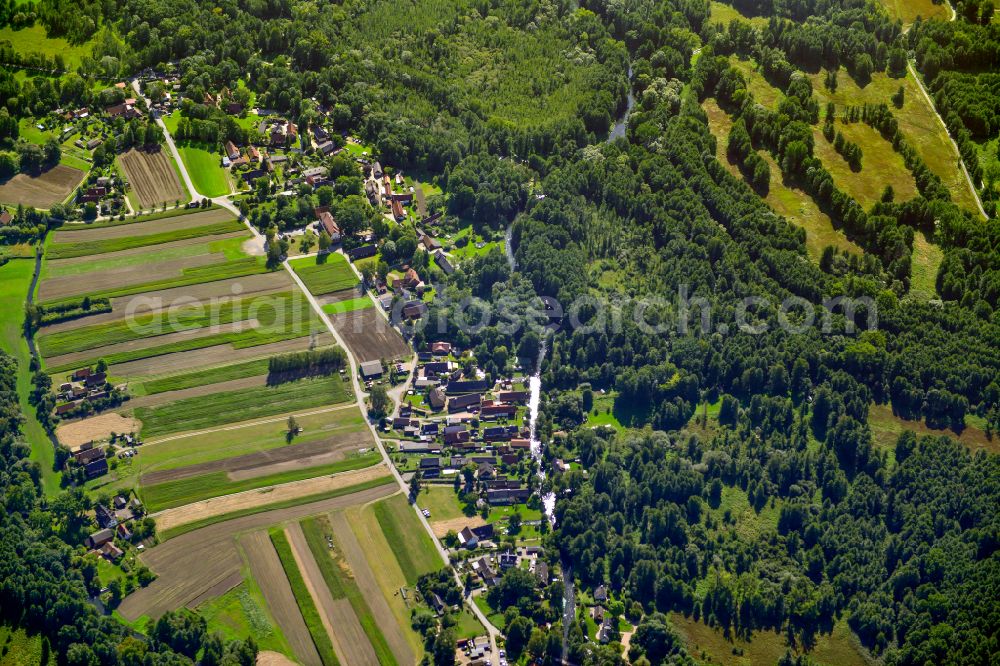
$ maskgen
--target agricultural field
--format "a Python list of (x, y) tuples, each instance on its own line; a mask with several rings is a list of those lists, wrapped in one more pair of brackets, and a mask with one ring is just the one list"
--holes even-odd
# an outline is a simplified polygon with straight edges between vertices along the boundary
[(338, 253), (331, 253), (320, 258), (316, 257), (305, 257), (288, 262), (313, 296), (322, 296), (333, 293), (354, 288), (360, 282), (345, 257)]
[(220, 632), (225, 640), (232, 640), (252, 636), (262, 651), (275, 652), (291, 657), (293, 653), (280, 627), (269, 610), (267, 604), (257, 583), (250, 575), (248, 566), (243, 572), (243, 582), (221, 596), (201, 604), (197, 609), (206, 619), (208, 630)]
[[(159, 576), (152, 584), (137, 591), (124, 600), (118, 610), (127, 621), (134, 621), (145, 615), (155, 620), (164, 612), (190, 604), (197, 599), (204, 603), (227, 592), (241, 583), (243, 563), (236, 541), (238, 535), (293, 520), (379, 499), (397, 491), (397, 486), (391, 482), (391, 477), (385, 476), (391, 483), (358, 483), (341, 487), (335, 495), (320, 500), (233, 517), (189, 531), (169, 539), (146, 551), (140, 559)], [(264, 596), (269, 599), (268, 588), (269, 580), (254, 573), (254, 577), (263, 588)], [(270, 608), (274, 617), (281, 621), (281, 609)], [(294, 648), (294, 640), (283, 625), (284, 634)]]
[(399, 333), (376, 308), (365, 308), (339, 314), (330, 315), (331, 322), (358, 362), (386, 359), (409, 358), (413, 351)]
[(117, 158), (141, 208), (151, 208), (164, 203), (187, 202), (189, 196), (181, 182), (172, 159), (166, 150), (148, 151), (140, 151), (133, 149)]
[(21, 173), (0, 184), (0, 202), (46, 209), (67, 199), (84, 179), (85, 173), (77, 168), (60, 164), (36, 176)]
[[(795, 184), (785, 181), (780, 168), (767, 151), (758, 151), (771, 167), (771, 184), (767, 195), (764, 199), (775, 211), (791, 223), (806, 230), (806, 248), (811, 258), (818, 261), (825, 246), (832, 245), (842, 251), (861, 254), (861, 249), (846, 237), (842, 231), (835, 228), (830, 217), (820, 209), (809, 195)], [(730, 162), (727, 156), (727, 147), (729, 133), (732, 126), (732, 118), (712, 99), (707, 99), (702, 103), (708, 117), (709, 126), (716, 139), (716, 157), (737, 178), (743, 177), (738, 167)]]

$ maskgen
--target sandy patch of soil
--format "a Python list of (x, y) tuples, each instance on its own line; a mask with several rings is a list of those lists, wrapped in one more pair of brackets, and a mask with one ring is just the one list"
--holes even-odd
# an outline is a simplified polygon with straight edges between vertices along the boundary
[(99, 415), (76, 421), (65, 422), (56, 428), (56, 436), (60, 443), (74, 450), (87, 442), (107, 439), (111, 432), (120, 433), (138, 432), (141, 428), (141, 422), (131, 417), (126, 417), (114, 412), (107, 412)]
[(432, 520), (428, 520), (435, 535), (440, 538), (445, 536), (450, 531), (455, 531), (456, 533), (466, 526), (473, 528), (485, 525), (487, 522), (478, 515), (471, 517), (463, 517), (453, 519), (436, 521)]

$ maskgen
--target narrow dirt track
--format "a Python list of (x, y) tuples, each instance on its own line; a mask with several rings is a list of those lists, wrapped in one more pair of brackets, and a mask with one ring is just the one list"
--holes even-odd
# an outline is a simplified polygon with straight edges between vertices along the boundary
[(262, 530), (240, 536), (239, 542), (248, 560), (251, 574), (260, 587), (272, 616), (280, 627), (294, 653), (305, 666), (323, 666), (313, 643), (284, 572), (280, 561), (266, 532)]
[(416, 659), (391, 610), (368, 562), (365, 554), (350, 526), (344, 513), (342, 511), (331, 514), (330, 518), (336, 539), (353, 573), (355, 581), (362, 593), (380, 630), (397, 660), (401, 664), (414, 664)]
[(374, 651), (357, 618), (348, 599), (334, 599), (326, 584), (306, 541), (298, 522), (287, 525), (286, 532), (294, 557), (333, 644), (338, 657), (344, 664), (360, 664), (378, 666), (378, 661)]
[(121, 614), (130, 622), (144, 615), (156, 619), (165, 612), (185, 606), (201, 596), (203, 592), (240, 570), (242, 562), (236, 546), (236, 535), (311, 515), (315, 515), (390, 495), (398, 490), (393, 484), (386, 484), (355, 493), (288, 508), (268, 511), (223, 522), (186, 533), (154, 547), (141, 556), (143, 563), (150, 567), (159, 577), (147, 587), (140, 589), (125, 599), (119, 607)]

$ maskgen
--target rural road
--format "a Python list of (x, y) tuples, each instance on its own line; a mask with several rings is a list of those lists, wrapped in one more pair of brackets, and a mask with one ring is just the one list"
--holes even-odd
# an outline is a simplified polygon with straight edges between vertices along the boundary
[[(357, 361), (327, 315), (286, 259), (282, 265), (304, 294), (313, 310), (346, 353), (350, 369), (350, 376), (357, 400), (355, 404), (362, 413), (380, 452), (384, 463), (389, 469), (401, 491), (408, 496), (409, 487), (392, 463), (376, 428), (368, 417), (364, 401), (365, 394), (359, 380)], [(161, 117), (155, 120), (163, 131), (166, 142), (193, 199), (205, 198), (197, 191), (172, 138)], [(490, 664), (496, 664), (498, 651), (497, 646), (498, 629), (492, 625), (481, 610), (469, 599), (467, 605), (487, 630), (491, 647)], [(258, 241), (264, 244), (264, 237), (242, 214), (232, 203), (227, 196), (211, 198), (212, 202), (234, 213), (247, 227)], [(450, 566), (450, 559), (447, 551), (438, 540), (425, 516), (413, 504), (413, 509), (425, 530), (432, 540), (444, 564)], [(138, 96), (151, 107), (150, 101), (142, 94), (139, 79), (132, 79), (132, 86)], [(452, 570), (460, 590), (464, 587), (457, 571)], [(360, 275), (354, 266), (350, 264), (352, 269), (360, 279)]]

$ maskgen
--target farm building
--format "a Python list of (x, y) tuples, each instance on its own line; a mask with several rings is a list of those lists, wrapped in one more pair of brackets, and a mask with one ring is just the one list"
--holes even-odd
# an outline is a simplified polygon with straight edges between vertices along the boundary
[(361, 375), (365, 380), (376, 379), (382, 376), (383, 372), (382, 366), (379, 360), (365, 362), (360, 364), (360, 371)]

